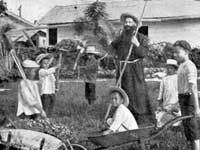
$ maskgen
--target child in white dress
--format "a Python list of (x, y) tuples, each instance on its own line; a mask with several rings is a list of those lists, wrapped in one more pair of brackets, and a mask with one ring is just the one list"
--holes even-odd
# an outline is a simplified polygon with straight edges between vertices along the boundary
[(22, 64), (24, 68), (26, 76), (27, 79), (25, 79), (21, 80), (21, 81), (18, 88), (18, 101), (17, 116), (24, 118), (35, 119), (40, 116), (45, 117), (46, 117), (46, 113), (44, 111), (42, 107), (39, 91), (38, 85), (37, 85), (36, 81), (34, 81), (36, 73), (36, 69), (38, 69), (39, 65), (35, 62), (31, 60), (25, 60)]
[(156, 112), (157, 126), (159, 127), (163, 125), (168, 121), (174, 118), (181, 115), (180, 113), (180, 109), (178, 101), (178, 97), (177, 80), (177, 76), (176, 72), (178, 68), (178, 65), (176, 60), (172, 59), (168, 59), (167, 62), (166, 66), (167, 72), (167, 76), (163, 78), (160, 84), (160, 89), (158, 98), (159, 104), (159, 106)]

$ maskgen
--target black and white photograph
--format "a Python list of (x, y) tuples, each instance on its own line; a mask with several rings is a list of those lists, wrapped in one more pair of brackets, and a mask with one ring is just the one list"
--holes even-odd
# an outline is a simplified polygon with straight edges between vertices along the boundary
[(200, 150), (200, 0), (0, 0), (0, 150)]

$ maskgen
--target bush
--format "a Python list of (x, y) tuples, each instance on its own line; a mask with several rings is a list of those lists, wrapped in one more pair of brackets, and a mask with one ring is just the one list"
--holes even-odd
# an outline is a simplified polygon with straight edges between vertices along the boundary
[(147, 53), (147, 57), (145, 59), (145, 66), (148, 67), (161, 67), (165, 64), (167, 59), (173, 59), (174, 57), (174, 49), (171, 43), (166, 42), (163, 42), (159, 43), (150, 45)]

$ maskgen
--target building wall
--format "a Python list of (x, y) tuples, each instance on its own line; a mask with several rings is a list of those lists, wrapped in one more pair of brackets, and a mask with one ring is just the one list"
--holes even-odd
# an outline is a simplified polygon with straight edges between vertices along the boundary
[[(185, 20), (173, 21), (153, 22), (144, 22), (143, 25), (148, 26), (148, 35), (151, 43), (156, 43), (165, 41), (174, 43), (177, 40), (187, 40), (193, 47), (198, 46), (200, 46), (200, 18), (199, 20), (195, 19), (196, 20)], [(58, 42), (62, 40), (63, 39), (80, 39), (82, 38), (76, 35), (75, 36), (75, 32), (72, 26), (68, 26), (64, 27), (59, 27), (58, 30)], [(121, 23), (114, 23), (114, 26), (117, 31), (118, 31), (123, 28)]]
[(148, 23), (149, 31), (149, 38), (151, 42), (151, 43), (155, 43), (159, 42), (166, 41), (174, 43), (177, 40), (185, 40), (189, 42), (192, 46), (192, 47), (199, 46), (200, 46), (200, 20), (181, 20), (177, 21), (172, 21), (162, 22)]
[(72, 26), (67, 26), (65, 27), (59, 27), (57, 31), (58, 32), (57, 36), (58, 36), (57, 42), (59, 42), (63, 39), (74, 39), (78, 37), (75, 35), (75, 32)]

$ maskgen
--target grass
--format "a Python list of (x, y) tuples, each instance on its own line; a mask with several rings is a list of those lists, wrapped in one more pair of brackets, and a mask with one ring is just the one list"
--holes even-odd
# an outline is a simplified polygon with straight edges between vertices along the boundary
[[(80, 82), (64, 82), (60, 84), (60, 90), (57, 94), (57, 99), (54, 111), (53, 118), (58, 122), (60, 122), (69, 127), (72, 132), (72, 141), (76, 143), (82, 144), (91, 150), (91, 144), (87, 142), (87, 134), (99, 130), (101, 127), (103, 118), (105, 114), (107, 106), (108, 100), (106, 94), (108, 90), (109, 86), (114, 85), (114, 80), (105, 81), (97, 82), (97, 89), (96, 87), (97, 95), (97, 99), (94, 105), (88, 105), (86, 100), (84, 97), (84, 83)], [(158, 138), (153, 141), (151, 141), (150, 146), (152, 150), (165, 149), (175, 149), (179, 150), (186, 149), (186, 145), (184, 137), (182, 132), (176, 132), (169, 130)], [(13, 83), (5, 83), (1, 85), (1, 87), (13, 89), (11, 91), (1, 92), (0, 101), (0, 108), (13, 120), (17, 120), (16, 116), (17, 104), (17, 82)], [(156, 103), (155, 99), (156, 99), (158, 93), (159, 83), (152, 82), (148, 82), (149, 95), (153, 109), (155, 109)]]

